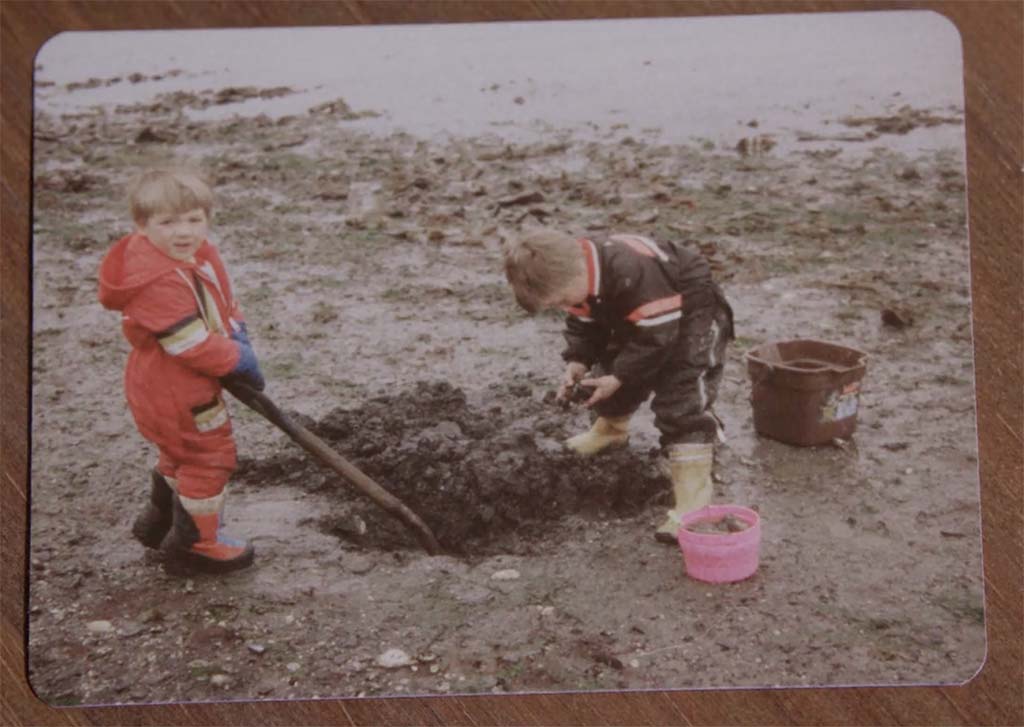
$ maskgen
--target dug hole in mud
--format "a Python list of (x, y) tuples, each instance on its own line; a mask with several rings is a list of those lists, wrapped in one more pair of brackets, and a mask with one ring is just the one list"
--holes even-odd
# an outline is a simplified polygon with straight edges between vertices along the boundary
[[(336, 408), (317, 422), (305, 422), (309, 429), (415, 511), (432, 530), (445, 552), (462, 557), (534, 553), (551, 530), (551, 523), (572, 514), (591, 518), (634, 517), (653, 502), (667, 501), (667, 482), (656, 466), (657, 450), (619, 449), (584, 459), (562, 446), (577, 418), (555, 404), (553, 391), (524, 384), (495, 384), (488, 388), (478, 402), (470, 402), (462, 390), (445, 381), (420, 381), (403, 391), (383, 393), (354, 408)], [(319, 528), (352, 546), (382, 550), (405, 550), (419, 547), (407, 528), (361, 496), (339, 477), (300, 453), (242, 460), (236, 476), (240, 482), (254, 487), (270, 482), (330, 493), (337, 506), (318, 521)]]

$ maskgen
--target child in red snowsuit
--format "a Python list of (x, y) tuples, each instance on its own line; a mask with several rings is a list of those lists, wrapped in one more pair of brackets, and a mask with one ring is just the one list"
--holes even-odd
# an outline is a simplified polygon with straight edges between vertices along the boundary
[(161, 548), (174, 560), (206, 572), (227, 572), (250, 566), (255, 553), (251, 544), (226, 537), (221, 531), (226, 485), (237, 463), (230, 419), (222, 395), (222, 380), (228, 377), (262, 391), (264, 382), (223, 263), (215, 247), (206, 240), (212, 201), (211, 191), (197, 175), (181, 170), (154, 170), (143, 174), (130, 191), (130, 202), (136, 230), (115, 243), (102, 262), (99, 273), (99, 300), (105, 307), (122, 312), (122, 331), (132, 346), (124, 377), (127, 400), (140, 433), (159, 448), (159, 462), (153, 471), (149, 504), (131, 528), (134, 536), (148, 548)]

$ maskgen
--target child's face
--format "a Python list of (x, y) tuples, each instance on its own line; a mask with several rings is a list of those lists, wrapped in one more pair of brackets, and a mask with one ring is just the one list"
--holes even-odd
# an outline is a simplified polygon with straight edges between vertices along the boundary
[(201, 207), (184, 212), (155, 212), (144, 223), (139, 225), (139, 231), (162, 251), (173, 259), (185, 261), (191, 260), (208, 235), (208, 220), (205, 212)]

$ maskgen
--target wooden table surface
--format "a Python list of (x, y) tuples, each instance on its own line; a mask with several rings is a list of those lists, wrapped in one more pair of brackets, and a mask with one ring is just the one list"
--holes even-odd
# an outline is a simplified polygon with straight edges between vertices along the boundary
[[(335, 2), (0, 2), (2, 73), (2, 228), (2, 323), (0, 345), (0, 458), (3, 480), (0, 490), (0, 587), (0, 725), (240, 724), (775, 724), (1024, 725), (1024, 608), (1024, 515), (1024, 470), (1024, 384), (1022, 380), (1024, 204), (1024, 2), (642, 2), (616, 1), (366, 2), (343, 0)], [(383, 699), (52, 709), (34, 698), (25, 678), (26, 585), (31, 306), (30, 187), (32, 70), (35, 53), (48, 38), (64, 30), (227, 27), (701, 15), (923, 8), (936, 10), (951, 19), (961, 32), (964, 49), (969, 221), (981, 474), (988, 658), (981, 672), (964, 686), (944, 687), (682, 691)]]

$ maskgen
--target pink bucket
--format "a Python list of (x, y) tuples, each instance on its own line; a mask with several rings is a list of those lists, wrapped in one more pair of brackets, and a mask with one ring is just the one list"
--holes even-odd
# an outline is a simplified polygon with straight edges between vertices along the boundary
[[(749, 577), (755, 573), (758, 567), (761, 536), (760, 518), (757, 512), (744, 507), (733, 505), (710, 505), (683, 515), (677, 537), (683, 556), (687, 575), (698, 580), (714, 583), (723, 583), (739, 581)], [(688, 526), (707, 521), (715, 522), (730, 514), (748, 524), (748, 528), (739, 532), (709, 533), (698, 533), (687, 530)]]

